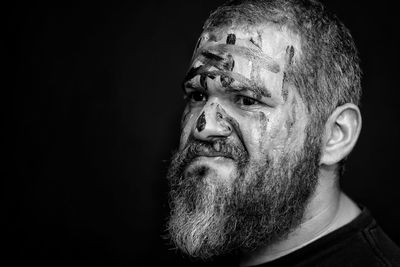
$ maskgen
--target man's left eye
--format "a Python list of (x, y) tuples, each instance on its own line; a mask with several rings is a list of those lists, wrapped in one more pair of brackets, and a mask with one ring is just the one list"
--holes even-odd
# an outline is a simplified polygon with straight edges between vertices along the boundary
[(260, 103), (259, 101), (253, 98), (241, 95), (237, 95), (235, 98), (235, 102), (240, 105), (243, 106), (248, 106), (255, 105)]

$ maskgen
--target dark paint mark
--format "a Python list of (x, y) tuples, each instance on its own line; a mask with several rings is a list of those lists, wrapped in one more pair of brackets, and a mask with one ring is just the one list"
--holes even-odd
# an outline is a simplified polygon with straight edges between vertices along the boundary
[(197, 67), (192, 67), (187, 73), (184, 79), (184, 83), (185, 82), (191, 79), (197, 75), (198, 75), (198, 73), (203, 66), (199, 66)]
[(235, 62), (232, 55), (230, 54), (227, 55), (228, 61), (226, 67), (227, 70), (232, 71), (233, 71), (235, 64)]
[(260, 131), (262, 134), (262, 136), (259, 141), (260, 146), (263, 146), (264, 137), (268, 129), (267, 130), (269, 120), (265, 114), (259, 110), (258, 115), (260, 123)]
[(269, 121), (265, 114), (261, 111), (258, 112), (258, 113), (260, 120), (261, 124), (265, 124)]
[(260, 86), (253, 81), (238, 73), (233, 72), (229, 72), (218, 70), (209, 71), (207, 66), (202, 66), (202, 68), (198, 69), (194, 76), (204, 74), (202, 73), (207, 73), (207, 75), (219, 76), (223, 76), (223, 75), (227, 76), (231, 78), (239, 83), (237, 90), (249, 90), (253, 92), (254, 94), (266, 97), (271, 97), (271, 92), (266, 88)]
[(199, 117), (197, 121), (196, 127), (198, 131), (199, 132), (203, 131), (205, 127), (206, 123), (205, 115), (204, 110), (203, 112)]
[(221, 75), (220, 78), (221, 85), (224, 87), (230, 87), (231, 85), (235, 80), (233, 78), (226, 75)]
[(286, 51), (286, 66), (288, 66), (292, 64), (293, 63), (293, 59), (295, 52), (294, 47), (292, 46), (287, 46)]
[(201, 53), (202, 58), (198, 59), (204, 64), (213, 66), (220, 70), (223, 70), (232, 71), (235, 63), (233, 57), (229, 54), (225, 57), (211, 53), (206, 51)]
[(201, 87), (205, 89), (206, 91), (207, 89), (207, 85), (206, 81), (207, 75), (205, 74), (201, 74), (200, 77), (200, 83)]
[(235, 34), (228, 34), (226, 42), (226, 44), (229, 44), (234, 45), (236, 42), (236, 38)]
[[(265, 54), (261, 50), (254, 48), (246, 47), (234, 45), (222, 44), (218, 44), (207, 48), (207, 52), (211, 54), (215, 53), (222, 54), (227, 54), (231, 53), (240, 56), (244, 57), (253, 62), (253, 64), (258, 64), (263, 68), (275, 73), (277, 73), (281, 70), (279, 64), (275, 62), (272, 58)], [(200, 49), (199, 53), (201, 54), (205, 51)]]
[(294, 97), (292, 103), (291, 107), (292, 109), (290, 118), (286, 121), (286, 127), (288, 131), (288, 136), (290, 136), (291, 135), (293, 126), (296, 122), (296, 112), (297, 102), (295, 98)]
[(224, 58), (220, 56), (215, 54), (208, 51), (204, 51), (200, 54), (202, 55), (208, 59), (214, 60), (217, 61), (222, 61)]
[(282, 96), (284, 101), (286, 102), (288, 97), (288, 89), (286, 85), (287, 79), (287, 75), (285, 71), (283, 74), (282, 89)]
[(257, 48), (261, 49), (260, 45), (252, 38), (250, 40), (251, 44), (252, 42)]
[(292, 46), (290, 46), (289, 60), (289, 64), (292, 64), (295, 51), (294, 52), (294, 47)]

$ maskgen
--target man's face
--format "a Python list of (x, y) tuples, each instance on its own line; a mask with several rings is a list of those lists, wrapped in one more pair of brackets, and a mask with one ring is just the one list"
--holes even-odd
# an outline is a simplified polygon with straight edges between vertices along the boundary
[[(203, 33), (195, 50), (190, 68), (184, 82), (184, 88), (187, 105), (182, 118), (182, 131), (179, 150), (174, 158), (169, 171), (169, 178), (171, 182), (172, 214), (169, 224), (169, 228), (173, 239), (180, 248), (194, 256), (207, 257), (227, 251), (240, 244), (250, 248), (283, 236), (300, 221), (305, 207), (306, 195), (310, 195), (315, 186), (318, 156), (318, 144), (307, 142), (307, 131), (308, 119), (305, 106), (296, 89), (285, 81), (286, 76), (285, 72), (298, 57), (299, 41), (287, 31), (264, 25), (256, 27), (245, 26), (225, 28)], [(251, 238), (252, 234), (260, 237)], [(286, 231), (278, 231), (279, 227)]]

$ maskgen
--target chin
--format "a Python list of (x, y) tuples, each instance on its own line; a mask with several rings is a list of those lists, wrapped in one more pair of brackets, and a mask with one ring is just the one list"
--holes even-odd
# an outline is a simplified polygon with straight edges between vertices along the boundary
[(231, 178), (236, 172), (237, 168), (236, 164), (232, 159), (224, 157), (206, 157), (202, 156), (198, 157), (189, 164), (185, 171), (184, 175), (191, 175), (195, 174), (197, 176), (201, 179), (205, 179), (210, 182), (218, 182), (216, 183), (225, 182), (232, 182)]

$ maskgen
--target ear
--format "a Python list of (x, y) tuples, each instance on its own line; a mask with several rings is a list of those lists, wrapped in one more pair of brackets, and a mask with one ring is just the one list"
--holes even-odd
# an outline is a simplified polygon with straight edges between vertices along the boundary
[(352, 150), (355, 145), (360, 133), (362, 121), (360, 111), (358, 107), (350, 102), (341, 106), (337, 107), (328, 119), (325, 128), (324, 142), (322, 147), (320, 165), (333, 165), (339, 162), (347, 156)]

